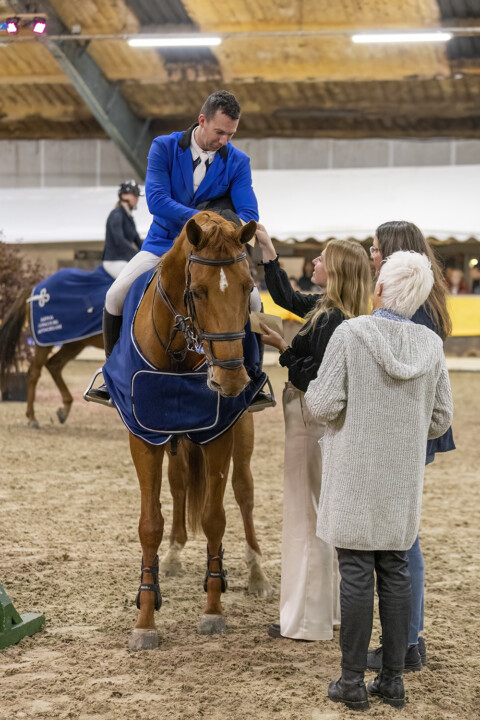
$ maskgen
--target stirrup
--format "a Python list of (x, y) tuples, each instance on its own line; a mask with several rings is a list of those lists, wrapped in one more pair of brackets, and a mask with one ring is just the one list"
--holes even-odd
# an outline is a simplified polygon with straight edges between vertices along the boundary
[[(277, 403), (275, 397), (272, 385), (270, 379), (267, 377), (266, 381), (255, 397), (252, 403), (248, 408), (248, 412), (258, 412), (263, 410), (268, 407), (275, 407)], [(262, 392), (265, 396), (270, 394), (270, 397), (265, 397), (262, 401), (256, 402), (255, 401)], [(264, 388), (268, 385), (269, 392), (268, 394), (264, 392)]]
[(113, 402), (111, 398), (107, 399), (95, 394), (95, 391), (99, 388), (93, 388), (94, 383), (99, 375), (103, 376), (103, 372), (101, 367), (94, 374), (87, 388), (83, 394), (84, 399), (89, 402), (93, 402), (104, 405), (110, 407), (114, 407)]

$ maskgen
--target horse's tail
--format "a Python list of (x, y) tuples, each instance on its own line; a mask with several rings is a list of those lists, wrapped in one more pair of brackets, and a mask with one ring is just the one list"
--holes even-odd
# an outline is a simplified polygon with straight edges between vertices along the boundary
[(200, 446), (190, 442), (188, 454), (188, 470), (187, 493), (188, 522), (189, 526), (193, 534), (202, 529), (201, 522), (205, 501), (206, 482), (205, 473), (205, 466), (202, 452)]
[(20, 340), (22, 330), (25, 324), (26, 316), (26, 301), (31, 293), (31, 289), (25, 289), (17, 298), (7, 313), (3, 321), (0, 325), (0, 378), (4, 378), (15, 365), (15, 360), (16, 350)]

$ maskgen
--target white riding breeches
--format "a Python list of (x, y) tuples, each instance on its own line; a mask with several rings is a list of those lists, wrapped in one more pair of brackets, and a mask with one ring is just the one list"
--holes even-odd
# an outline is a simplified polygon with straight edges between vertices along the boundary
[(128, 261), (125, 260), (109, 261), (104, 260), (102, 263), (103, 268), (112, 278), (116, 279), (124, 268), (128, 265)]
[(129, 289), (133, 282), (138, 276), (147, 271), (154, 268), (160, 260), (159, 256), (149, 252), (141, 250), (132, 258), (120, 273), (106, 294), (105, 305), (106, 311), (112, 315), (122, 315), (125, 298)]

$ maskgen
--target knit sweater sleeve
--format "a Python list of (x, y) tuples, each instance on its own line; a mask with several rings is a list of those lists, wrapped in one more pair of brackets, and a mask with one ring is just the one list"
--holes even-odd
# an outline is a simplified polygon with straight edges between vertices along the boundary
[(335, 420), (346, 407), (347, 399), (346, 335), (345, 322), (334, 331), (329, 342), (316, 379), (312, 380), (305, 395), (306, 404), (313, 416), (320, 420), (331, 422)]
[(450, 426), (453, 418), (453, 401), (446, 363), (442, 352), (442, 370), (437, 385), (433, 411), (428, 434), (428, 440), (442, 436)]

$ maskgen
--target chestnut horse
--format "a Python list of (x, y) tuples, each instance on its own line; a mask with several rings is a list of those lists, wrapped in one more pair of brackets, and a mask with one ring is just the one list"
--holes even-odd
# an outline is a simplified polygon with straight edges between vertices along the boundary
[[(73, 398), (62, 376), (62, 372), (65, 365), (76, 357), (86, 346), (92, 346), (103, 349), (103, 337), (101, 333), (93, 336), (63, 344), (57, 352), (52, 354), (53, 346), (40, 346), (35, 343), (34, 354), (28, 369), (27, 407), (26, 414), (29, 427), (39, 429), (39, 424), (36, 418), (34, 408), (36, 389), (43, 367), (47, 368), (61, 395), (63, 405), (57, 409), (57, 417), (60, 423), (64, 423), (68, 417), (73, 402)], [(3, 323), (0, 327), (0, 377), (4, 377), (14, 364), (16, 349), (20, 341), (22, 330), (27, 321), (29, 305), (27, 301), (31, 295), (31, 289), (26, 289), (18, 297), (6, 315)]]
[[(202, 358), (194, 349), (202, 342), (208, 367), (207, 382), (209, 389), (226, 397), (237, 397), (251, 381), (243, 365), (242, 340), (248, 317), (250, 293), (253, 283), (243, 245), (255, 235), (256, 223), (252, 221), (240, 228), (212, 212), (203, 211), (189, 220), (169, 252), (162, 258), (137, 310), (134, 323), (134, 336), (145, 358), (160, 370), (192, 370)], [(248, 465), (253, 446), (253, 418), (246, 412), (238, 422), (219, 437), (201, 446), (196, 446), (184, 437), (179, 444), (177, 455), (170, 456), (169, 479), (174, 501), (174, 518), (170, 550), (162, 567), (167, 570), (178, 563), (177, 553), (186, 541), (184, 515), (187, 486), (192, 498), (190, 509), (194, 521), (199, 519), (207, 540), (206, 604), (197, 629), (200, 634), (225, 633), (226, 626), (220, 597), (226, 586), (226, 575), (223, 565), (222, 540), (226, 524), (223, 500), (232, 454), (235, 460), (233, 479), (234, 492), (242, 512), (247, 538), (247, 561), (257, 566), (260, 553), (253, 527), (253, 484)], [(130, 650), (154, 649), (159, 642), (153, 611), (161, 606), (160, 588), (158, 583), (159, 565), (157, 553), (163, 536), (164, 522), (161, 510), (160, 496), (165, 445), (153, 445), (130, 433), (130, 447), (140, 486), (141, 500), (139, 535), (142, 551), (142, 574), (137, 599), (139, 614), (129, 642)], [(180, 315), (185, 302), (192, 321)], [(267, 593), (267, 586), (262, 579), (259, 594)]]

